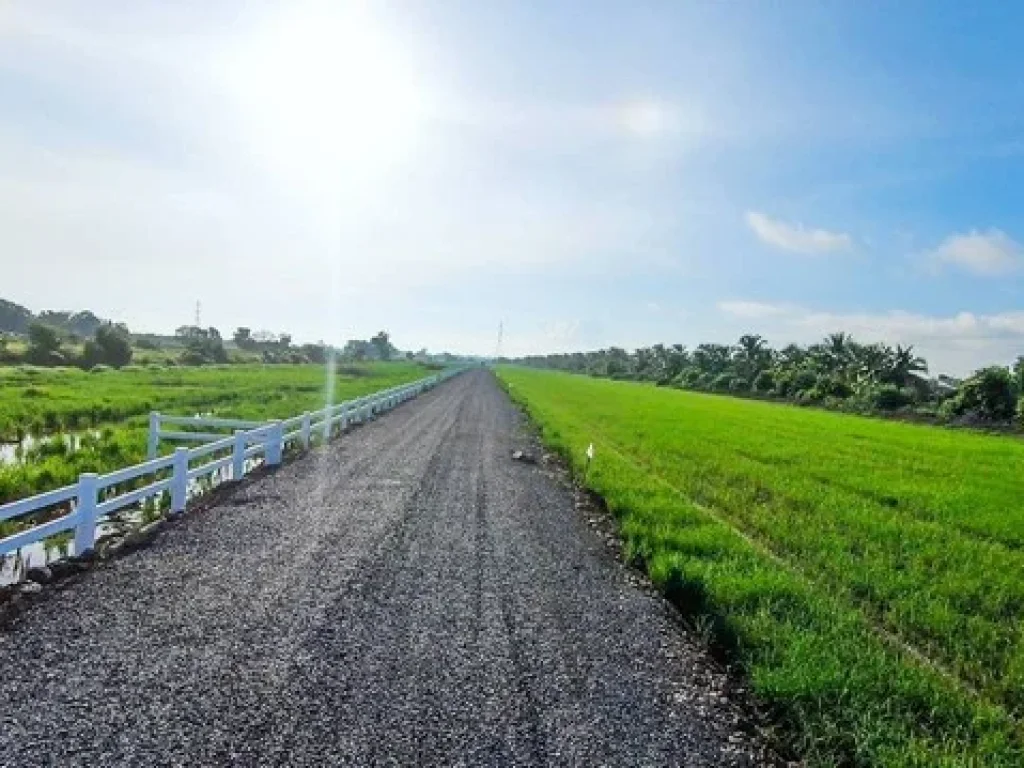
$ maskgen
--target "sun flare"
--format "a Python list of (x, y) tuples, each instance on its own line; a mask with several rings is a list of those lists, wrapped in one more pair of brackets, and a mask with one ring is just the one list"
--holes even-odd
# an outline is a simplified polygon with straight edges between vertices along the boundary
[(361, 2), (309, 5), (270, 20), (227, 57), (225, 68), (229, 97), (236, 101), (246, 130), (258, 153), (307, 173), (356, 171), (371, 172), (399, 159), (410, 151), (420, 128), (424, 111), (423, 93), (405, 51), (381, 27)]

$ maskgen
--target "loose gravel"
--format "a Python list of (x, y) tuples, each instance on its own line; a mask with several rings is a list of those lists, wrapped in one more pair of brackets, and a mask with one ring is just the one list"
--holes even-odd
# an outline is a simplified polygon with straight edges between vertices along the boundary
[(475, 370), (257, 481), (242, 485), (222, 503), (166, 529), (151, 547), (105, 564), (26, 612), (0, 639), (0, 766), (732, 766), (760, 764), (763, 747), (746, 727), (739, 707), (724, 695), (724, 677), (696, 642), (682, 633), (659, 597), (639, 588), (574, 506), (571, 492), (537, 465), (511, 461), (512, 450), (528, 448), (520, 417), (489, 373)]

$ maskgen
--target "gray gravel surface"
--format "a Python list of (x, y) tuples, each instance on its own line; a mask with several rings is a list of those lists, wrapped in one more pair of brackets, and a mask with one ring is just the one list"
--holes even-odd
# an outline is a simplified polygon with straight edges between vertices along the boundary
[(735, 705), (723, 695), (723, 678), (694, 642), (683, 635), (660, 599), (637, 587), (573, 504), (573, 494), (540, 466), (510, 461), (512, 450), (531, 447), (520, 417), (488, 372), (476, 371), (462, 376), (329, 445), (237, 489), (226, 501), (168, 528), (151, 548), (111, 561), (33, 607), (0, 637), (0, 766), (154, 766), (259, 765), (599, 766), (752, 765), (759, 748)]

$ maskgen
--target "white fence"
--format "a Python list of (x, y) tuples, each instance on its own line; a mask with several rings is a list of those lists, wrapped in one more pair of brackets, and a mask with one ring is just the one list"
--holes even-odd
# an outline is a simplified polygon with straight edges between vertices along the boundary
[[(458, 373), (462, 369), (450, 369), (430, 377), (284, 420), (264, 423), (205, 417), (196, 418), (151, 414), (147, 461), (106, 474), (83, 473), (77, 483), (0, 506), (0, 522), (59, 507), (71, 510), (61, 516), (0, 539), (0, 556), (65, 531), (74, 530), (74, 553), (80, 554), (94, 547), (98, 521), (107, 515), (169, 491), (171, 513), (183, 513), (188, 499), (190, 484), (202, 478), (213, 477), (230, 467), (231, 479), (238, 480), (245, 475), (248, 460), (262, 456), (266, 465), (274, 466), (281, 462), (286, 445), (290, 443), (307, 449), (315, 437), (326, 441), (339, 429), (364, 421), (422, 393)], [(177, 447), (171, 455), (157, 458), (160, 440), (199, 442), (203, 444), (195, 448)], [(121, 492), (116, 487), (142, 479), (152, 480), (148, 484)], [(232, 429), (231, 435), (216, 431), (196, 431), (196, 427), (207, 430)], [(193, 428), (166, 431), (164, 425)]]

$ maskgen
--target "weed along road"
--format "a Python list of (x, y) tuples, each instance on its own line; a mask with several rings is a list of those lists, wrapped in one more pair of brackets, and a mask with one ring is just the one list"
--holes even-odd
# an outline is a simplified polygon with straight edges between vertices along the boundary
[(597, 766), (758, 765), (760, 746), (746, 733), (739, 708), (723, 694), (724, 678), (678, 627), (662, 602), (637, 586), (573, 503), (572, 495), (543, 466), (510, 460), (513, 449), (535, 451), (515, 410), (488, 371), (472, 371), (266, 476), (244, 483), (223, 501), (166, 529), (150, 548), (114, 559), (40, 600), (0, 635), (0, 765), (162, 766), (261, 765)]

